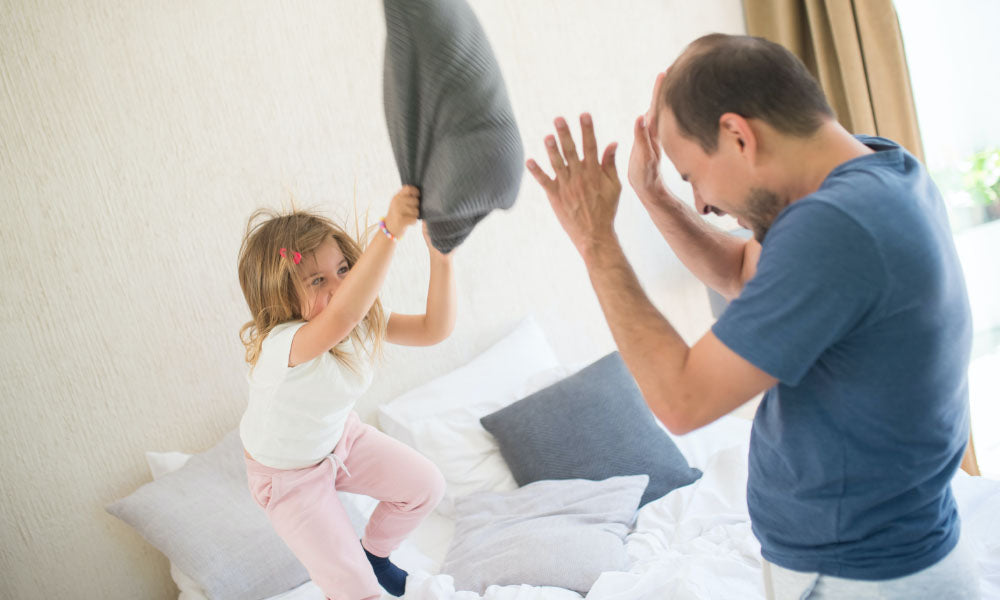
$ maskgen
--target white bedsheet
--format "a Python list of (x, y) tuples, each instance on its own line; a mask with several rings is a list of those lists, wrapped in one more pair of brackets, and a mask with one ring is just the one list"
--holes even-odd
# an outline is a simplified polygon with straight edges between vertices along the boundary
[[(682, 600), (708, 600), (721, 598), (762, 599), (760, 546), (751, 532), (745, 498), (748, 424), (731, 421), (721, 423), (697, 436), (676, 439), (689, 461), (703, 470), (705, 475), (694, 484), (677, 490), (641, 508), (634, 531), (627, 539), (627, 549), (634, 564), (628, 572), (604, 572), (587, 595), (587, 600), (635, 600), (651, 598)], [(410, 573), (405, 600), (566, 600), (582, 598), (578, 593), (562, 589), (527, 586), (491, 586), (483, 595), (455, 590), (450, 576), (437, 574), (453, 531), (453, 522), (435, 513), (393, 555), (393, 559)], [(984, 599), (1000, 600), (1000, 485), (1000, 481), (970, 477), (959, 471), (952, 483), (963, 523), (963, 534), (980, 560)], [(310, 582), (297, 589), (269, 600), (323, 600), (323, 594)], [(719, 438), (733, 441), (728, 448), (719, 449)], [(711, 439), (714, 452), (708, 453), (707, 439)]]

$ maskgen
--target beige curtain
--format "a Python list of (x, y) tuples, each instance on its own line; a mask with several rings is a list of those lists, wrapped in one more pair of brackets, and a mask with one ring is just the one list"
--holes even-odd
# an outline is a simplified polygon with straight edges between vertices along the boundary
[(782, 44), (802, 60), (821, 84), (841, 124), (851, 132), (883, 136), (898, 142), (923, 162), (923, 153), (900, 29), (892, 0), (743, 0), (748, 33)]

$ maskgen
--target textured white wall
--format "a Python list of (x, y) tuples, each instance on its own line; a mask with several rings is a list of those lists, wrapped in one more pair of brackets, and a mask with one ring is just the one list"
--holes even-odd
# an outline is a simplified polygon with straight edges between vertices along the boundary
[[(346, 220), (355, 201), (378, 217), (398, 184), (381, 109), (382, 3), (345, 0), (326, 2), (241, 0), (148, 2), (0, 0), (0, 205), (2, 209), (2, 383), (3, 497), (0, 527), (0, 598), (167, 598), (175, 595), (164, 558), (130, 529), (105, 513), (102, 506), (148, 480), (143, 450), (203, 450), (236, 425), (245, 402), (244, 366), (237, 332), (247, 315), (235, 274), (236, 255), (245, 219), (254, 208), (294, 200)], [(530, 157), (544, 158), (541, 141), (555, 116), (594, 112), (600, 144), (620, 140), (619, 165), (624, 175), (634, 117), (645, 110), (653, 78), (693, 38), (708, 31), (743, 32), (740, 1), (636, 0), (619, 4), (598, 0), (478, 0), (473, 3), (498, 54)], [(394, 349), (360, 410), (367, 417), (379, 402), (460, 365), (506, 333), (526, 314), (535, 313), (566, 363), (594, 359), (614, 346), (583, 268), (533, 180), (527, 174), (516, 208), (486, 219), (455, 257), (461, 298), (457, 330), (450, 340), (429, 350)], [(690, 342), (711, 322), (704, 289), (684, 271), (626, 190), (618, 223), (626, 249), (647, 289)], [(404, 239), (383, 296), (398, 311), (420, 311), (426, 286), (426, 255), (419, 234)]]

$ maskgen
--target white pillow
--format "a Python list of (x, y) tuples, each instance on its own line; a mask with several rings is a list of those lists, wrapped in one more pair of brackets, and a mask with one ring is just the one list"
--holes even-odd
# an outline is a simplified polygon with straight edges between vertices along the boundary
[(629, 570), (629, 558), (624, 542), (635, 519), (638, 506), (649, 481), (649, 475), (616, 476), (602, 481), (579, 479), (539, 480), (509, 492), (481, 492), (461, 498), (456, 503), (457, 519), (454, 536), (440, 572), (453, 576), (455, 588), (483, 594), (489, 586), (523, 585), (563, 587), (585, 595), (603, 572)]
[(568, 372), (563, 368), (534, 318), (530, 317), (520, 323), (515, 330), (466, 365), (402, 395), (380, 407), (377, 413), (381, 430), (417, 449), (440, 468), (448, 484), (445, 496), (437, 509), (443, 516), (454, 517), (454, 498), (478, 491), (501, 491), (517, 489), (517, 485), (501, 455), (494, 439), (479, 423), (479, 419), (566, 376)]
[[(359, 537), (361, 537), (364, 527), (378, 502), (371, 497), (344, 492), (337, 493)], [(184, 466), (193, 455), (177, 451), (163, 452), (146, 451), (146, 458), (153, 480), (157, 479)], [(178, 600), (209, 600), (206, 591), (192, 578), (170, 562), (170, 574), (180, 592)], [(281, 600), (295, 598), (308, 598), (310, 592), (316, 587), (310, 581), (293, 590), (267, 600)]]

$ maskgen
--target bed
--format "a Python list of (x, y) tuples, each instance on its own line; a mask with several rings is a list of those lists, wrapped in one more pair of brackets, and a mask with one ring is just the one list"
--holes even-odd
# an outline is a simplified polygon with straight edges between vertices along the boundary
[[(420, 450), (439, 465), (448, 483), (448, 492), (441, 504), (393, 555), (393, 560), (410, 573), (405, 598), (412, 600), (526, 600), (674, 598), (678, 599), (763, 598), (759, 546), (751, 531), (745, 498), (750, 421), (731, 415), (685, 436), (674, 436), (659, 426), (656, 433), (674, 444), (688, 467), (700, 472), (695, 480), (635, 507), (640, 500), (633, 484), (647, 476), (628, 473), (599, 482), (540, 480), (520, 487), (497, 440), (479, 419), (560, 384), (586, 369), (561, 365), (535, 321), (528, 319), (509, 335), (462, 368), (441, 376), (381, 406), (377, 415), (379, 428)], [(249, 544), (244, 529), (261, 514), (234, 518), (239, 499), (218, 498), (226, 493), (242, 494), (235, 433), (202, 456), (175, 452), (146, 453), (155, 480), (107, 507), (171, 559), (171, 573), (180, 590), (180, 600), (215, 598), (267, 598), (271, 600), (323, 600), (323, 593), (290, 565), (247, 566), (255, 559), (241, 554)], [(462, 537), (483, 533), (470, 526), (469, 506), (491, 506), (548, 486), (560, 486), (558, 496), (579, 485), (600, 486), (630, 507), (598, 526), (600, 538), (590, 538), (577, 522), (566, 538), (580, 541), (582, 555), (546, 563), (548, 553), (530, 555), (537, 542), (519, 544), (503, 537), (501, 551), (492, 549), (475, 570), (480, 573), (499, 568), (501, 584), (471, 580), (461, 572)], [(963, 524), (963, 536), (980, 560), (983, 598), (1000, 598), (1000, 482), (958, 472), (952, 483)], [(228, 488), (197, 499), (189, 490), (169, 497), (200, 469)], [(363, 496), (340, 495), (359, 531), (376, 502)], [(513, 518), (537, 530), (553, 512), (550, 506)], [(250, 580), (284, 586), (280, 593), (262, 593)], [(211, 541), (209, 530), (227, 518), (235, 523)], [(205, 515), (204, 504), (220, 502), (220, 512)], [(479, 526), (498, 528), (499, 518), (478, 520)], [(613, 551), (598, 550), (603, 543), (619, 544)], [(228, 551), (215, 546), (234, 542), (240, 545)], [(619, 563), (603, 562), (620, 550)], [(588, 498), (599, 496), (589, 487), (581, 493)], [(537, 491), (531, 503), (508, 506), (538, 506)], [(211, 456), (226, 456), (224, 468)], [(594, 513), (588, 512), (588, 527), (594, 528)], [(564, 587), (546, 582), (575, 582)], [(257, 578), (268, 569), (282, 569)], [(588, 433), (600, 437), (591, 425)]]

